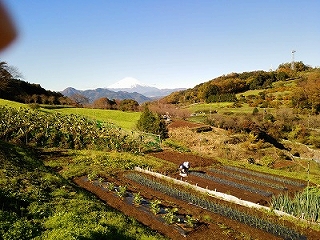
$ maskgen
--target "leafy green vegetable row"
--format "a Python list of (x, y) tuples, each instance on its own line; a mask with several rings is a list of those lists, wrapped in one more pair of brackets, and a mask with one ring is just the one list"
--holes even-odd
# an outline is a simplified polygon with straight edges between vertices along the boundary
[(227, 171), (223, 169), (220, 168), (220, 169), (211, 168), (210, 171), (214, 173), (216, 173), (230, 177), (236, 179), (247, 182), (253, 183), (259, 185), (283, 191), (288, 189), (282, 185), (278, 184), (272, 182), (259, 179), (251, 177), (246, 177), (240, 174), (234, 173), (236, 172)]
[(223, 169), (220, 168), (220, 169), (211, 168), (210, 171), (216, 173), (231, 177), (239, 180), (252, 183), (263, 186), (272, 188), (283, 191), (286, 190), (287, 190), (287, 188), (279, 184), (278, 184), (271, 182), (263, 181), (260, 179), (250, 177), (246, 177), (242, 175), (229, 171), (227, 171)]

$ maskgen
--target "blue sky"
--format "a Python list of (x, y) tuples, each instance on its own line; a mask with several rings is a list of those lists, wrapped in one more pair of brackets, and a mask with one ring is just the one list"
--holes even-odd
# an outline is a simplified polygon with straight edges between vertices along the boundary
[(18, 68), (26, 81), (39, 84), (49, 90), (60, 91), (70, 86), (82, 90), (108, 86), (126, 77), (133, 77), (146, 84), (160, 88), (191, 87), (224, 74), (247, 71), (276, 69), (280, 63), (291, 62), (291, 51), (296, 50), (295, 59), (315, 67), (320, 65), (320, 0), (302, 0), (293, 1), (281, 0), (162, 0), (76, 0), (31, 0), (27, 1), (15, 0), (3, 0), (15, 20), (20, 36), (10, 47), (0, 54), (0, 59)]

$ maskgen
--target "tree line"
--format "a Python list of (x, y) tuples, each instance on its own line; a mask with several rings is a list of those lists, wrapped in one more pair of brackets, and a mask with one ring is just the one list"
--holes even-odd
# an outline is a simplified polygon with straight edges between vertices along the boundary
[(10, 66), (5, 62), (0, 62), (0, 98), (28, 104), (38, 104), (61, 105), (70, 105), (78, 107), (88, 107), (102, 109), (107, 109), (127, 111), (139, 111), (139, 104), (137, 101), (130, 99), (119, 100), (111, 99), (106, 98), (108, 97), (103, 97), (96, 100), (93, 103), (89, 104), (89, 99), (79, 94), (76, 94), (70, 97), (65, 97), (62, 93), (53, 91), (47, 90), (41, 87), (40, 84), (35, 84), (29, 83), (20, 79), (21, 75), (16, 68)]
[(19, 79), (19, 75), (15, 69), (15, 68), (11, 67), (5, 62), (0, 62), (0, 98), (14, 101), (22, 103), (52, 104), (66, 105), (71, 103), (70, 99), (62, 95), (61, 93), (47, 90), (41, 87), (40, 84), (32, 84)]

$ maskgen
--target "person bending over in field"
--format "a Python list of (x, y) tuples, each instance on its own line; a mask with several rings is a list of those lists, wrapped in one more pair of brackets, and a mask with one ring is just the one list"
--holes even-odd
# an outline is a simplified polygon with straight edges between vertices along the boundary
[(190, 166), (189, 162), (183, 162), (179, 167), (180, 175), (184, 177), (186, 177), (188, 175)]

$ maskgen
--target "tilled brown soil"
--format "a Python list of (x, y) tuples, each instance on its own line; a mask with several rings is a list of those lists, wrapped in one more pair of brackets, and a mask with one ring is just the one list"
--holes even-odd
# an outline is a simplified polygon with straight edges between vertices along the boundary
[(178, 170), (178, 166), (182, 163), (187, 161), (189, 162), (191, 167), (193, 168), (211, 166), (219, 163), (217, 161), (213, 159), (195, 155), (190, 153), (183, 153), (175, 151), (165, 150), (165, 151), (150, 153), (150, 155), (164, 160), (169, 161), (176, 164)]
[[(183, 178), (179, 176), (178, 172), (178, 167), (182, 162), (186, 161), (190, 162), (191, 170), (196, 168), (195, 172), (199, 171), (206, 174), (213, 176), (220, 179), (224, 179), (230, 181), (243, 185), (258, 189), (263, 191), (272, 193), (272, 195), (277, 195), (281, 193), (288, 192), (293, 194), (295, 192), (303, 189), (303, 187), (292, 186), (292, 185), (281, 183), (287, 190), (278, 190), (270, 187), (243, 181), (243, 180), (238, 179), (231, 177), (232, 170), (225, 170), (226, 172), (230, 172), (230, 176), (217, 173), (210, 172), (210, 167), (213, 166), (219, 171), (220, 164), (213, 159), (190, 154), (188, 153), (182, 153), (171, 150), (153, 153), (149, 155), (177, 164), (177, 169), (170, 172), (164, 173), (172, 177), (186, 181), (204, 188), (221, 192), (235, 196), (241, 199), (249, 201), (263, 205), (268, 205), (271, 199), (271, 196), (265, 196), (239, 188), (234, 187), (223, 184), (206, 179), (190, 174), (186, 177)], [(241, 173), (236, 173), (242, 176), (252, 178), (249, 174)], [(255, 179), (263, 181), (267, 180), (254, 176)], [(276, 181), (268, 180), (271, 183), (276, 183)]]

